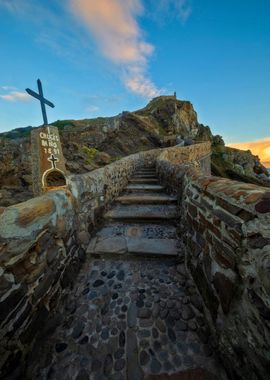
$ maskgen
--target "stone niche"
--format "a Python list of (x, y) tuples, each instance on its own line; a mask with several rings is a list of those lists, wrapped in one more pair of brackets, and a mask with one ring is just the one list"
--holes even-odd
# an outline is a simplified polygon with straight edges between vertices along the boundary
[(32, 168), (33, 184), (33, 191), (36, 196), (53, 189), (66, 187), (66, 174), (65, 161), (62, 150), (58, 128), (51, 126), (43, 126), (45, 127), (34, 129), (31, 133)]
[(49, 188), (52, 187), (66, 186), (66, 179), (62, 172), (61, 172), (57, 170), (52, 170), (46, 174), (44, 181), (45, 187)]

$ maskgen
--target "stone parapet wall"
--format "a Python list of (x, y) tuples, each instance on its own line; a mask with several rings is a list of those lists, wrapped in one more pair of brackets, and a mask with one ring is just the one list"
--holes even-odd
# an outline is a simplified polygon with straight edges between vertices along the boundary
[(59, 298), (64, 292), (77, 270), (84, 255), (77, 241), (76, 234), (76, 218), (73, 212), (73, 197), (69, 191), (54, 191), (42, 196), (1, 210), (0, 221), (0, 335), (1, 342), (0, 349), (0, 367), (4, 373), (15, 367), (23, 355), (24, 348), (30, 346), (34, 339), (41, 331), (50, 311), (54, 310)]
[(158, 172), (162, 182), (172, 192), (178, 194), (180, 209), (180, 232), (182, 236), (185, 248), (186, 264), (204, 300), (205, 312), (213, 335), (213, 345), (221, 352), (223, 360), (232, 378), (236, 376), (245, 379), (269, 379), (270, 367), (269, 347), (270, 343), (270, 193), (268, 188), (238, 182), (202, 174), (202, 169), (199, 158), (191, 164), (185, 162), (181, 165), (181, 155), (177, 156), (172, 158), (168, 155), (161, 155), (162, 159), (158, 158)]
[(182, 147), (176, 146), (166, 149), (162, 149), (158, 157), (158, 161), (168, 161), (173, 164), (182, 164), (188, 162), (194, 163), (199, 162), (203, 158), (211, 155), (211, 142), (204, 142), (202, 143), (195, 144), (188, 146)]
[(228, 368), (233, 368), (238, 375), (245, 379), (268, 379), (270, 371), (270, 358), (269, 354), (270, 340), (269, 322), (270, 318), (270, 196), (269, 189), (216, 177), (204, 177), (194, 174), (190, 181), (186, 179), (183, 198), (183, 225), (185, 232), (185, 241), (187, 249), (187, 264), (194, 279), (204, 299), (209, 315), (209, 319), (215, 332), (219, 349)]

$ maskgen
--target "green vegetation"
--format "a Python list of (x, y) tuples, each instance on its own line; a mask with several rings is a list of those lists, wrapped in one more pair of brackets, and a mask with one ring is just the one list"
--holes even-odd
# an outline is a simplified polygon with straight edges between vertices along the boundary
[(58, 120), (54, 122), (50, 125), (52, 125), (58, 128), (59, 129), (64, 129), (64, 127), (69, 126), (73, 127), (74, 126), (75, 126), (72, 120)]
[(86, 146), (83, 146), (82, 145), (81, 150), (86, 157), (86, 160), (87, 164), (92, 164), (95, 157), (98, 152), (99, 151), (95, 148), (90, 148)]
[(120, 156), (114, 156), (116, 157), (111, 157), (110, 162), (112, 163), (121, 159), (123, 158)]
[(0, 137), (8, 139), (12, 139), (13, 140), (21, 138), (25, 138), (30, 137), (31, 131), (34, 128), (30, 126), (23, 128), (18, 128), (8, 132), (3, 132), (5, 133), (0, 134)]

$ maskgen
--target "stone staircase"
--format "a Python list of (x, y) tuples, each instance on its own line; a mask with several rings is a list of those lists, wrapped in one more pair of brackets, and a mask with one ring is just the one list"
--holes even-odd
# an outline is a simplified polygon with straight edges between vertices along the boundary
[(136, 172), (122, 195), (117, 198), (114, 206), (105, 214), (105, 224), (91, 241), (87, 251), (87, 259), (76, 279), (76, 283), (56, 315), (61, 321), (54, 333), (45, 340), (36, 344), (32, 351), (25, 379), (38, 380), (58, 380), (64, 378), (69, 380), (228, 380), (216, 355), (208, 344), (210, 332), (204, 320), (202, 301), (180, 258), (176, 233), (176, 198), (166, 194), (165, 190), (158, 182), (154, 168), (140, 168)]
[(177, 201), (176, 197), (167, 195), (164, 188), (160, 185), (154, 168), (139, 168), (131, 179), (123, 194), (117, 198), (114, 207), (106, 213), (105, 218), (106, 224), (97, 234), (88, 247), (87, 253), (96, 256), (106, 257), (111, 254), (115, 254), (127, 256), (133, 255), (147, 257), (174, 257), (178, 255), (175, 221), (176, 215)]

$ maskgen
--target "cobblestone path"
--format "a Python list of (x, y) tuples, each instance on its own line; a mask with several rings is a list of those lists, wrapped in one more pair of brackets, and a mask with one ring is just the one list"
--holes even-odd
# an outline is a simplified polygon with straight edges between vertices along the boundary
[[(156, 182), (152, 170), (146, 169), (141, 171), (128, 187), (126, 194), (119, 198), (115, 207), (106, 215), (107, 223), (92, 241), (88, 250), (90, 254), (77, 278), (75, 287), (64, 302), (60, 311), (62, 322), (52, 335), (34, 349), (32, 353), (26, 377), (30, 379), (101, 380), (138, 380), (147, 379), (196, 380), (227, 379), (220, 362), (208, 345), (209, 335), (202, 312), (202, 303), (191, 280), (187, 276), (184, 264), (179, 261), (176, 233), (174, 224), (175, 208), (175, 199), (162, 193), (162, 189)], [(153, 193), (153, 185), (160, 193)]]

